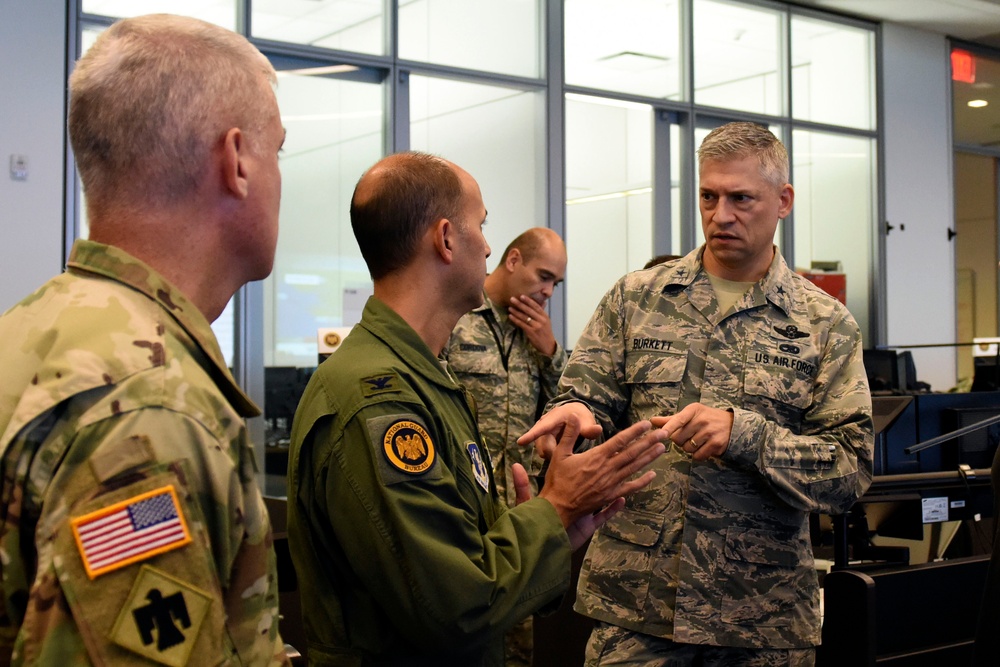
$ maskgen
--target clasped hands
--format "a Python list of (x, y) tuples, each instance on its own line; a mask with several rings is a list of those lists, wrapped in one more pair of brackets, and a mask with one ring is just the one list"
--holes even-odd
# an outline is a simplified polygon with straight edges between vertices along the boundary
[[(520, 446), (534, 442), (543, 457), (549, 460), (545, 483), (538, 495), (553, 505), (567, 530), (574, 549), (582, 545), (599, 527), (624, 506), (626, 496), (648, 485), (655, 477), (655, 471), (648, 470), (640, 475), (634, 476), (665, 451), (664, 441), (671, 440), (698, 461), (721, 455), (728, 446), (733, 420), (732, 412), (697, 404), (689, 405), (673, 416), (640, 421), (622, 430), (601, 444), (579, 453), (572, 451), (579, 437), (594, 439), (601, 435), (601, 428), (585, 405), (577, 401), (558, 406), (546, 414), (517, 441)], [(527, 473), (520, 464), (513, 464), (513, 478), (518, 504), (531, 498)]]

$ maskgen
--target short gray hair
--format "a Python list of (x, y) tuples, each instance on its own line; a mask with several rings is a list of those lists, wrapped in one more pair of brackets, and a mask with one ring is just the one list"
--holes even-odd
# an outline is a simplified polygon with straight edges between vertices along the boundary
[(706, 136), (697, 152), (699, 167), (707, 160), (727, 160), (740, 159), (753, 156), (759, 160), (763, 178), (779, 189), (789, 182), (789, 161), (787, 152), (781, 141), (765, 127), (752, 122), (731, 122), (715, 129)]
[(268, 60), (245, 37), (205, 21), (161, 13), (120, 20), (105, 30), (78, 63), (70, 79), (69, 134), (87, 198), (108, 202), (136, 195), (162, 204), (191, 194), (202, 178), (209, 154), (229, 128), (240, 126), (253, 150), (272, 110), (265, 81), (276, 85), (276, 72)]

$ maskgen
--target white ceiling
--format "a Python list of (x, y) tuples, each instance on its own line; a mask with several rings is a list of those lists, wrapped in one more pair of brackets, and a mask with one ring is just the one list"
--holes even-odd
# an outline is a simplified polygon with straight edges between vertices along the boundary
[(987, 45), (1000, 47), (1000, 0), (792, 0), (795, 4), (804, 5), (878, 21), (888, 21)]

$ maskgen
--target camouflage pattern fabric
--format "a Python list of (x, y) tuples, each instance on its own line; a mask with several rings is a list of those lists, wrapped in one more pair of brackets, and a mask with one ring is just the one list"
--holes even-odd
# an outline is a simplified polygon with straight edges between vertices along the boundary
[(528, 341), (522, 330), (511, 323), (504, 312), (492, 303), (484, 292), (484, 304), (461, 318), (454, 329), (442, 355), (451, 370), (471, 393), (476, 403), (478, 423), (493, 462), (493, 471), (500, 496), (510, 508), (516, 500), (511, 471), (513, 463), (521, 463), (528, 473), (533, 493), (537, 495), (544, 459), (530, 446), (519, 446), (515, 441), (535, 423), (546, 403), (555, 395), (559, 379), (567, 359), (566, 350), (559, 343), (551, 357), (542, 354)]
[[(0, 389), (0, 584), (4, 605), (0, 615), (0, 665), (70, 665), (254, 665), (287, 664), (278, 628), (276, 567), (269, 518), (254, 478), (255, 464), (243, 418), (260, 412), (233, 381), (208, 322), (195, 306), (154, 271), (121, 250), (88, 241), (76, 241), (67, 270), (0, 317), (0, 366), (5, 370)], [(128, 514), (120, 551), (108, 557), (102, 541), (84, 536), (117, 507)]]
[(529, 616), (509, 630), (504, 637), (504, 667), (533, 667), (533, 640), (534, 616)]
[(299, 578), (310, 662), (315, 665), (451, 665), (500, 667), (503, 663), (503, 635), (511, 626), (562, 595), (569, 587), (571, 551), (568, 536), (550, 502), (534, 498), (508, 511), (499, 499), (466, 390), (452, 377), (415, 331), (387, 305), (373, 297), (368, 300), (360, 322), (340, 346), (314, 373), (297, 409), (293, 425), (289, 466), (289, 545)]
[(563, 375), (556, 403), (575, 400), (587, 403), (608, 435), (620, 426), (654, 416), (670, 416), (693, 401), (732, 411), (734, 418), (729, 446), (724, 456), (697, 463), (675, 445), (652, 464), (658, 475), (651, 484), (628, 498), (626, 507), (596, 533), (581, 572), (576, 610), (599, 621), (682, 643), (759, 648), (805, 648), (819, 643), (819, 591), (809, 536), (808, 516), (811, 511), (844, 513), (871, 483), (874, 440), (870, 396), (862, 360), (862, 337), (846, 307), (789, 270), (778, 253), (764, 278), (727, 312), (719, 312), (714, 292), (702, 268), (700, 248), (678, 261), (626, 275), (606, 294), (583, 333)]
[(600, 667), (605, 664), (617, 667), (689, 667), (694, 664), (703, 667), (815, 667), (815, 648), (801, 649), (760, 649), (680, 644), (664, 639), (638, 633), (605, 623), (597, 623), (587, 646), (584, 667)]

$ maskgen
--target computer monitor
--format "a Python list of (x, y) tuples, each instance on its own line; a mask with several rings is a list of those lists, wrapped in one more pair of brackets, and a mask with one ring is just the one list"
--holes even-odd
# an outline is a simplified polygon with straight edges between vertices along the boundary
[(915, 367), (912, 352), (908, 350), (903, 350), (896, 353), (897, 367), (897, 375), (898, 389), (902, 391), (912, 391), (917, 389), (917, 380)]
[(895, 392), (900, 390), (899, 365), (896, 350), (866, 349), (863, 352), (863, 360), (868, 378), (869, 387), (872, 392)]
[(264, 410), (266, 437), (269, 445), (280, 444), (287, 440), (296, 408), (314, 369), (282, 366), (265, 367), (265, 383)]

